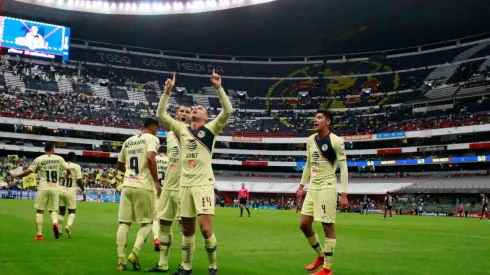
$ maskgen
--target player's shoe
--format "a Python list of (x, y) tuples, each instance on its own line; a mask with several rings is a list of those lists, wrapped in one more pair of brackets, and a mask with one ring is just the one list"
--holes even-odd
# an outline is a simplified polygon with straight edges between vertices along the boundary
[(120, 271), (125, 271), (127, 270), (127, 266), (124, 258), (119, 258), (118, 263), (117, 270)]
[(159, 265), (158, 263), (153, 267), (149, 268), (145, 270), (145, 272), (160, 273), (165, 273), (169, 271), (170, 270), (168, 265), (166, 266)]
[(128, 257), (128, 261), (132, 264), (133, 268), (133, 269), (137, 271), (141, 269), (141, 268), (138, 257), (135, 252), (131, 252), (129, 256)]
[(322, 255), (321, 257), (317, 257), (313, 263), (309, 264), (306, 268), (307, 271), (313, 271), (317, 269), (321, 266), (323, 266), (324, 262), (324, 258)]
[(330, 270), (323, 268), (321, 269), (315, 273), (311, 275), (333, 275), (333, 272)]
[(179, 264), (178, 268), (177, 269), (174, 273), (171, 274), (173, 275), (192, 275), (192, 270), (184, 270), (182, 266), (182, 265)]
[(42, 241), (43, 240), (43, 236), (42, 235), (38, 235), (33, 239), (36, 241)]
[[(65, 230), (67, 234), (69, 239), (70, 239), (72, 238), (71, 229), (69, 225), (66, 225), (65, 228)], [(61, 234), (60, 235), (61, 237)]]
[(218, 274), (218, 270), (217, 269), (209, 268), (208, 273), (210, 275), (217, 275)]
[(160, 243), (158, 238), (157, 238), (155, 239), (154, 240), (154, 251), (159, 252), (160, 250)]
[(53, 231), (55, 239), (58, 239), (60, 236), (60, 232), (59, 228), (57, 224), (53, 224)]

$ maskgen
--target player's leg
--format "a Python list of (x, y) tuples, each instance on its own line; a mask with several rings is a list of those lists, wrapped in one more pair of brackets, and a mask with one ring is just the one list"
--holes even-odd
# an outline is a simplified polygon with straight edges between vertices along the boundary
[[(155, 193), (155, 208), (152, 224), (152, 230), (153, 238), (154, 250), (158, 252), (159, 250), (160, 252), (159, 234), (160, 232), (160, 220), (158, 217), (158, 213), (160, 201), (160, 198), (157, 198)], [(161, 197), (163, 196), (163, 192), (165, 191), (162, 191)]]
[(161, 195), (157, 204), (158, 208), (156, 212), (157, 212), (157, 217), (159, 220), (159, 249), (160, 255), (159, 262), (155, 266), (145, 270), (145, 272), (167, 272), (169, 269), (169, 261), (168, 261), (170, 249), (172, 242), (172, 223), (177, 215), (178, 201), (179, 191), (174, 191), (164, 190)]
[(53, 226), (53, 233), (55, 238), (58, 239), (61, 233), (59, 229), (58, 222), (59, 200), (59, 191), (55, 191), (51, 190), (52, 191), (47, 191), (48, 197), (47, 203), (47, 207), (50, 212), (51, 217)]
[(239, 207), (240, 209), (240, 216), (238, 217), (242, 217), (243, 213), (243, 203), (242, 205), (240, 201)]
[(155, 200), (154, 191), (147, 190), (141, 189), (134, 189), (133, 197), (132, 197), (135, 221), (141, 225), (140, 229), (138, 230), (135, 242), (132, 251), (128, 257), (128, 261), (132, 264), (135, 271), (141, 269), (138, 257), (144, 243), (145, 243), (146, 239), (152, 228), (151, 224), (152, 222), (155, 209)]
[[(213, 186), (204, 186), (200, 187), (195, 187), (191, 189), (195, 206), (196, 206), (196, 213), (198, 216), (198, 220), (201, 232), (205, 240), (205, 249), (207, 253), (209, 263), (208, 270), (208, 274), (211, 275), (217, 274), (218, 269), (217, 266), (217, 240), (215, 235), (213, 231), (213, 220), (215, 204), (215, 195)], [(241, 204), (242, 209), (243, 211), (244, 204)]]
[(248, 217), (252, 216), (251, 215), (250, 211), (248, 207), (247, 201), (245, 201), (245, 205), (244, 206), (248, 214)]
[(392, 218), (392, 208), (390, 205), (389, 209), (390, 215), (390, 221)]
[(67, 194), (65, 195), (66, 199), (66, 203), (68, 210), (69, 215), (68, 216), (68, 221), (66, 226), (65, 227), (65, 231), (67, 232), (68, 238), (72, 239), (72, 234), (71, 229), (74, 223), (76, 216), (76, 194)]
[(481, 221), (485, 216), (485, 210), (482, 206), (481, 211), (481, 215), (479, 221)]
[(47, 201), (47, 197), (45, 193), (46, 191), (41, 190), (36, 193), (35, 199), (34, 208), (36, 208), (36, 219), (35, 217), (37, 234), (35, 240), (41, 240), (43, 239), (42, 234), (43, 218), (44, 210), (46, 209)]
[(302, 205), (301, 213), (300, 228), (303, 233), (307, 239), (309, 244), (313, 249), (317, 255), (317, 258), (310, 264), (305, 268), (309, 271), (314, 270), (323, 265), (323, 257), (322, 248), (317, 234), (312, 227), (314, 218), (314, 204), (313, 197), (316, 190), (309, 190)]
[(314, 201), (319, 203), (314, 208), (315, 212), (314, 216), (316, 220), (322, 222), (323, 229), (325, 234), (325, 243), (323, 251), (324, 261), (323, 268), (314, 274), (319, 275), (331, 275), (332, 264), (334, 252), (336, 245), (336, 237), (335, 230), (334, 226), (336, 217), (336, 205), (337, 189), (322, 189), (324, 190), (318, 190), (317, 198), (316, 196)]
[(386, 205), (385, 206), (384, 211), (384, 215), (383, 219), (386, 219), (388, 209)]
[(118, 265), (117, 269), (120, 271), (126, 270), (126, 252), (128, 233), (132, 221), (134, 221), (134, 214), (132, 202), (131, 197), (133, 188), (127, 187), (123, 187), (121, 191), (120, 201), (118, 215), (119, 226), (118, 227), (116, 240), (118, 257)]
[(191, 192), (192, 187), (187, 187), (181, 187), (179, 195), (179, 208), (182, 225), (182, 248), (181, 252), (182, 254), (182, 269), (179, 268), (174, 274), (180, 275), (183, 274), (192, 274), (192, 262), (195, 249), (195, 240), (196, 218), (196, 208)]

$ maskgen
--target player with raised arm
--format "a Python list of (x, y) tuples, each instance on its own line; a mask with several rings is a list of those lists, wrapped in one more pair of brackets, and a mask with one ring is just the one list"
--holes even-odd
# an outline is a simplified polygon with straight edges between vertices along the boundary
[[(484, 193), (481, 193), (482, 200), (481, 209), (481, 216), (479, 220), (480, 222), (488, 213), (488, 199)], [(488, 216), (490, 222), (490, 215), (489, 217)]]
[(385, 207), (384, 211), (385, 211), (383, 219), (386, 219), (386, 217), (389, 210), (390, 217), (390, 220), (392, 220), (392, 211), (394, 200), (394, 199), (390, 192), (387, 192), (385, 198)]
[[(163, 187), (163, 182), (165, 178), (166, 168), (167, 170), (169, 158), (166, 154), (167, 149), (165, 145), (163, 145), (158, 148), (158, 154), (156, 157), (157, 169), (160, 185)], [(159, 199), (155, 198), (155, 208), (153, 221), (152, 226), (152, 230), (154, 241), (154, 251), (160, 251), (160, 246), (159, 237), (160, 227), (158, 215), (159, 203)], [(156, 191), (154, 196), (156, 197)], [(163, 193), (163, 188), (162, 190)]]
[[(180, 140), (174, 131), (169, 131), (166, 136), (166, 143), (168, 160), (169, 164), (165, 173), (165, 177), (162, 188), (162, 194), (158, 203), (158, 217), (160, 221), (159, 234), (159, 244), (160, 258), (158, 263), (153, 267), (146, 269), (145, 272), (166, 272), (169, 270), (168, 261), (170, 249), (172, 242), (172, 224), (174, 220), (179, 220), (179, 226), (181, 222), (178, 216), (180, 184), (180, 180), (182, 167), (181, 156), (181, 147)], [(188, 125), (190, 121), (191, 107), (184, 105), (180, 105), (177, 109), (175, 115), (176, 120)], [(169, 81), (165, 89), (171, 89)]]
[(245, 208), (246, 209), (248, 213), (248, 217), (252, 216), (251, 215), (250, 212), (248, 208), (249, 198), (249, 192), (244, 183), (241, 184), (242, 188), (239, 190), (238, 195), (239, 202), (240, 206), (240, 216), (238, 217), (242, 217), (243, 213), (243, 208)]
[(68, 167), (72, 170), (70, 177), (66, 180), (60, 179), (59, 209), (58, 223), (59, 227), (63, 226), (64, 217), (66, 212), (66, 208), (68, 208), (68, 221), (65, 230), (70, 240), (72, 236), (71, 228), (74, 222), (76, 214), (76, 190), (78, 185), (84, 193), (84, 187), (82, 181), (82, 177), (81, 166), (75, 163), (76, 161), (76, 154), (73, 152), (69, 152), (67, 156), (67, 161)]
[[(312, 271), (323, 265), (323, 268), (314, 274), (321, 275), (329, 275), (333, 274), (331, 269), (334, 251), (336, 246), (336, 235), (334, 227), (336, 218), (337, 198), (337, 179), (335, 171), (338, 163), (340, 169), (341, 181), (341, 197), (340, 202), (342, 209), (348, 204), (347, 197), (348, 173), (343, 141), (336, 135), (330, 132), (330, 127), (333, 121), (333, 116), (328, 110), (318, 110), (314, 120), (314, 128), (316, 133), (310, 136), (307, 141), (307, 159), (300, 185), (297, 191), (297, 200), (301, 201), (304, 190), (304, 185), (309, 181), (310, 184), (304, 201), (302, 207), (300, 228), (307, 238), (309, 243), (317, 254), (316, 260), (305, 268), (309, 271)], [(314, 220), (321, 222), (325, 235), (325, 244), (323, 251), (317, 234), (312, 226)]]
[(207, 123), (209, 116), (206, 107), (202, 105), (193, 106), (191, 116), (191, 126), (173, 119), (167, 113), (167, 103), (171, 89), (175, 83), (175, 73), (172, 80), (168, 79), (165, 86), (165, 91), (160, 101), (156, 114), (163, 124), (179, 136), (182, 146), (182, 172), (180, 182), (180, 216), (182, 220), (183, 231), (182, 256), (182, 269), (178, 269), (174, 274), (192, 274), (192, 260), (195, 249), (195, 239), (196, 217), (197, 217), (202, 234), (205, 240), (205, 248), (208, 255), (210, 275), (217, 274), (217, 243), (212, 227), (215, 203), (215, 193), (214, 189), (215, 179), (211, 163), (216, 136), (222, 131), (232, 113), (232, 107), (229, 99), (221, 85), (221, 77), (213, 71), (211, 78), (211, 83), (216, 89), (223, 109), (213, 121)]
[(65, 180), (67, 180), (71, 174), (71, 169), (62, 157), (54, 154), (55, 144), (51, 142), (47, 142), (44, 148), (45, 154), (36, 158), (30, 167), (21, 173), (10, 172), (12, 178), (24, 177), (29, 175), (32, 173), (38, 173), (40, 178), (38, 190), (36, 194), (34, 207), (37, 209), (36, 216), (36, 221), (37, 235), (35, 240), (43, 240), (42, 232), (43, 218), (43, 213), (47, 208), (49, 212), (52, 220), (54, 237), (58, 239), (60, 235), (60, 232), (58, 224), (59, 196), (59, 188), (58, 184), (62, 169), (66, 169)]
[(155, 191), (158, 198), (161, 192), (161, 188), (158, 176), (156, 160), (156, 155), (160, 144), (156, 134), (159, 124), (157, 120), (152, 118), (147, 118), (139, 135), (132, 136), (125, 141), (121, 150), (118, 161), (118, 170), (124, 172), (124, 177), (120, 200), (118, 217), (119, 223), (117, 234), (118, 270), (122, 271), (127, 269), (126, 264), (126, 257), (127, 235), (132, 222), (136, 222), (142, 225), (138, 231), (134, 246), (128, 258), (134, 269), (139, 271), (140, 267), (138, 256), (143, 244), (152, 228), (151, 225), (155, 209)]

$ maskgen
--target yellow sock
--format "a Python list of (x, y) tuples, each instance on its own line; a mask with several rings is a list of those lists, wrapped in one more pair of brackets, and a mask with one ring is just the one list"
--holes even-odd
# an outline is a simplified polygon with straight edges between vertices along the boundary
[(215, 235), (213, 234), (210, 238), (205, 240), (205, 248), (207, 252), (209, 263), (209, 268), (217, 269), (217, 243)]
[(321, 257), (322, 255), (322, 251), (323, 249), (319, 241), (319, 239), (317, 233), (314, 234), (314, 235), (308, 238), (307, 237), (308, 242), (313, 249), (314, 249), (317, 254), (318, 257)]
[(138, 230), (135, 243), (132, 252), (134, 252), (138, 256), (141, 249), (143, 244), (145, 243), (146, 239), (152, 228), (150, 224), (144, 224), (146, 225), (142, 225), (140, 229)]
[(36, 216), (36, 220), (35, 218), (36, 223), (37, 235), (42, 235), (43, 218), (43, 214), (37, 213)]
[(58, 215), (58, 224), (60, 228), (62, 228), (64, 221), (64, 216)]
[(67, 225), (70, 227), (72, 227), (73, 224), (76, 216), (74, 213), (71, 213), (70, 215), (69, 213)]
[(127, 237), (129, 229), (129, 226), (125, 224), (119, 224), (117, 235), (116, 244), (117, 242), (117, 250), (119, 259), (125, 259), (126, 257)]
[(168, 264), (168, 260), (170, 249), (170, 247), (172, 242), (172, 238), (171, 231), (172, 233), (172, 228), (171, 226), (167, 226), (161, 225), (160, 228), (159, 232), (160, 252), (160, 259), (158, 264), (161, 266), (167, 266)]
[(58, 222), (58, 213), (54, 211), (53, 210), (50, 214), (53, 224), (57, 224)]
[(186, 270), (192, 270), (192, 262), (193, 256), (195, 249), (195, 236), (191, 236), (189, 237), (183, 236), (182, 245), (182, 261), (183, 269)]
[(331, 239), (327, 238), (325, 239), (324, 256), (324, 266), (322, 266), (326, 269), (331, 270), (333, 260), (333, 256), (336, 245), (336, 239)]

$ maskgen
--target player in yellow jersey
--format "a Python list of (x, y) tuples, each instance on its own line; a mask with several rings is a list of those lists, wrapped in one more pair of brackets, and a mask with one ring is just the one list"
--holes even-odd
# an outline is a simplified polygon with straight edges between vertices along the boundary
[(57, 240), (61, 234), (58, 225), (58, 213), (59, 186), (58, 184), (62, 169), (66, 169), (65, 180), (69, 178), (71, 174), (71, 170), (62, 157), (54, 154), (55, 144), (51, 142), (47, 142), (44, 148), (45, 154), (35, 159), (31, 166), (22, 173), (18, 173), (10, 172), (12, 178), (23, 177), (30, 175), (32, 173), (38, 173), (40, 178), (38, 190), (36, 194), (34, 207), (37, 209), (36, 216), (37, 235), (35, 240), (42, 240), (43, 213), (47, 209), (50, 213), (53, 224), (53, 230), (54, 236)]
[[(159, 261), (155, 266), (145, 270), (147, 272), (166, 272), (169, 270), (168, 261), (170, 249), (172, 242), (172, 222), (175, 220), (181, 220), (178, 216), (178, 207), (181, 171), (182, 164), (181, 161), (181, 147), (180, 140), (176, 134), (172, 131), (169, 131), (166, 136), (166, 141), (167, 155), (169, 159), (169, 165), (167, 168), (163, 185), (162, 195), (159, 200), (159, 205), (158, 214), (160, 221), (159, 247), (160, 253), (160, 257)], [(175, 115), (175, 119), (186, 124), (190, 122), (191, 107), (184, 105), (180, 105), (177, 109)]]
[[(313, 274), (320, 275), (332, 275), (331, 266), (336, 243), (336, 236), (334, 228), (336, 216), (337, 200), (337, 178), (335, 172), (338, 164), (340, 169), (341, 179), (341, 195), (340, 204), (343, 209), (347, 204), (347, 196), (348, 174), (345, 151), (343, 141), (337, 136), (330, 132), (330, 127), (333, 121), (333, 116), (329, 111), (323, 110), (318, 110), (314, 120), (314, 128), (317, 132), (310, 136), (307, 141), (307, 159), (300, 185), (297, 191), (297, 197), (298, 203), (303, 198), (304, 186), (309, 180), (310, 185), (302, 206), (300, 228), (317, 254), (317, 259), (311, 264), (306, 267), (307, 271), (312, 271), (323, 265), (323, 269)], [(312, 226), (314, 220), (322, 223), (323, 228), (325, 235), (325, 247), (322, 249), (318, 236)]]
[[(166, 145), (161, 145), (158, 150), (158, 154), (156, 157), (157, 169), (159, 180), (160, 186), (164, 187), (163, 184), (165, 177), (165, 175), (168, 164), (168, 157), (166, 154)], [(158, 198), (155, 198), (155, 208), (153, 221), (152, 226), (152, 230), (154, 242), (154, 251), (160, 251), (159, 235), (160, 229), (159, 219), (157, 211), (158, 211), (160, 203)], [(156, 197), (156, 192), (155, 195)]]
[(126, 140), (123, 145), (118, 160), (118, 170), (125, 172), (121, 193), (118, 218), (119, 224), (117, 235), (118, 269), (121, 271), (126, 270), (126, 257), (127, 235), (132, 222), (136, 222), (142, 225), (137, 234), (135, 243), (131, 253), (128, 257), (128, 261), (132, 264), (135, 270), (139, 270), (140, 266), (138, 256), (142, 246), (151, 230), (151, 224), (153, 219), (155, 204), (155, 192), (159, 198), (161, 191), (161, 187), (158, 178), (156, 159), (157, 150), (160, 145), (156, 134), (159, 124), (157, 119), (147, 118), (144, 123), (141, 133)]
[(59, 210), (58, 223), (61, 228), (63, 226), (64, 218), (66, 212), (66, 208), (68, 208), (68, 221), (65, 230), (70, 240), (72, 236), (71, 229), (74, 222), (76, 214), (76, 190), (78, 185), (81, 189), (84, 194), (84, 187), (82, 183), (82, 177), (81, 166), (75, 163), (76, 161), (76, 154), (73, 152), (69, 152), (67, 156), (67, 163), (72, 172), (70, 176), (67, 180), (61, 179), (60, 181)]
[(195, 248), (196, 216), (198, 219), (202, 234), (205, 240), (205, 247), (208, 255), (209, 265), (209, 274), (217, 274), (217, 243), (212, 227), (212, 222), (214, 213), (215, 199), (214, 187), (215, 181), (212, 165), (212, 154), (216, 137), (223, 129), (232, 113), (232, 107), (229, 99), (221, 85), (221, 77), (213, 71), (211, 78), (211, 83), (216, 89), (223, 109), (213, 121), (208, 122), (208, 112), (205, 106), (201, 105), (194, 106), (192, 109), (190, 126), (184, 123), (171, 118), (167, 112), (167, 102), (175, 82), (175, 73), (172, 80), (168, 79), (165, 84), (165, 90), (157, 109), (157, 115), (164, 125), (174, 132), (180, 138), (181, 146), (181, 155), (182, 169), (180, 181), (180, 215), (183, 227), (182, 262), (183, 267), (173, 274), (192, 274), (192, 260)]

